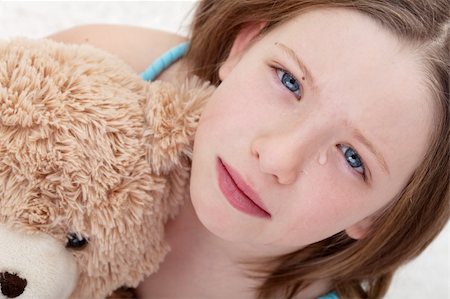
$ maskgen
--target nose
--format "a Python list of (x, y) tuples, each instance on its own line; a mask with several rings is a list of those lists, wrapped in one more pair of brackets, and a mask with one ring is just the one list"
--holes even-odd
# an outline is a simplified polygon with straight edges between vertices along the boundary
[(15, 298), (21, 295), (25, 290), (27, 283), (26, 279), (24, 279), (15, 274), (12, 274), (8, 272), (0, 272), (0, 283), (1, 289), (0, 287), (1, 294), (2, 294), (8, 298)]
[(307, 136), (293, 136), (296, 134), (291, 134), (288, 132), (281, 132), (260, 136), (254, 139), (251, 145), (251, 151), (253, 156), (258, 160), (259, 166), (261, 171), (274, 177), (278, 183), (285, 185), (294, 183), (297, 179), (300, 173), (304, 172), (304, 162), (311, 153), (312, 142), (307, 142)]

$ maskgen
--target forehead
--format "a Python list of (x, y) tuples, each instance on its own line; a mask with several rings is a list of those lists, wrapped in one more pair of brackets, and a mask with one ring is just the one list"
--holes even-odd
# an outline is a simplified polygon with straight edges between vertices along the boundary
[(426, 75), (422, 68), (418, 52), (369, 17), (353, 10), (331, 8), (333, 9), (315, 9), (302, 14), (270, 31), (260, 42), (268, 46), (281, 42), (292, 49), (312, 74), (314, 85), (309, 85), (305, 82), (305, 101), (312, 97), (316, 103), (320, 103), (325, 117), (329, 116), (358, 128), (382, 152), (389, 164), (401, 163), (415, 167), (423, 156), (431, 129), (433, 107), (431, 95), (426, 84)]

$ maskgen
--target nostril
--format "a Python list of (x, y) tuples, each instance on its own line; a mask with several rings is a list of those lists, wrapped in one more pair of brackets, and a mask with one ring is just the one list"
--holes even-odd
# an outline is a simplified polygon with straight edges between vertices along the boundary
[(26, 280), (21, 278), (17, 275), (6, 272), (0, 272), (0, 279), (1, 293), (7, 297), (8, 298), (14, 298), (20, 296), (24, 291), (27, 284)]

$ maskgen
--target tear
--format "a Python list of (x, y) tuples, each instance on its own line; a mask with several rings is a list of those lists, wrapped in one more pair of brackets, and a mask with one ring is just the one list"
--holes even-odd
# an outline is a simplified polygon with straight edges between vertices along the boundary
[(327, 151), (324, 151), (319, 154), (319, 158), (318, 161), (320, 165), (325, 165), (327, 162)]

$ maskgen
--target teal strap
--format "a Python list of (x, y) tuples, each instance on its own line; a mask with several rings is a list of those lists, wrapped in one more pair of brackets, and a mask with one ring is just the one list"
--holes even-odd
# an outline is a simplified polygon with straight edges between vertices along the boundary
[(319, 299), (339, 299), (339, 298), (335, 292), (330, 292), (332, 293), (329, 293), (325, 295), (318, 298)]
[(145, 71), (140, 74), (141, 78), (146, 81), (151, 81), (155, 79), (159, 74), (167, 68), (173, 63), (180, 58), (185, 55), (188, 49), (189, 43), (185, 42), (180, 44), (175, 47), (170, 49), (153, 62)]

